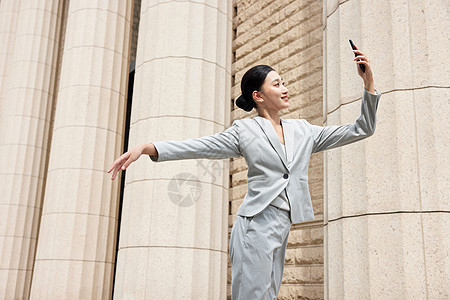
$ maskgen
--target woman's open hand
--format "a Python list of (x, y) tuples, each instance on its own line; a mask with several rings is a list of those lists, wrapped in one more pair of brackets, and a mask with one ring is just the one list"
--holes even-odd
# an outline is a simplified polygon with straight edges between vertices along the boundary
[(112, 175), (111, 179), (114, 180), (119, 170), (125, 170), (130, 164), (138, 159), (142, 153), (142, 146), (138, 146), (123, 154), (116, 160), (114, 162), (108, 172), (109, 174), (112, 170)]
[[(358, 75), (362, 78), (364, 82), (364, 86), (366, 90), (373, 94), (375, 94), (374, 86), (374, 82), (372, 70), (370, 64), (370, 60), (360, 51), (356, 45), (355, 44), (355, 48), (358, 50), (353, 50), (354, 53), (359, 55), (354, 58), (354, 61), (356, 61)], [(361, 68), (358, 66), (361, 64), (365, 66), (365, 72), (362, 72)]]

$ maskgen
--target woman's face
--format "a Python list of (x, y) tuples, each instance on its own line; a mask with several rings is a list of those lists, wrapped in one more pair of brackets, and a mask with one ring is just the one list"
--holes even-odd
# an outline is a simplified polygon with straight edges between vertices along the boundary
[(274, 110), (278, 111), (289, 107), (288, 96), (288, 89), (286, 88), (282, 79), (278, 73), (274, 71), (270, 71), (267, 76), (262, 86), (260, 92), (258, 92), (259, 96), (263, 101), (257, 99), (258, 104), (268, 110)]

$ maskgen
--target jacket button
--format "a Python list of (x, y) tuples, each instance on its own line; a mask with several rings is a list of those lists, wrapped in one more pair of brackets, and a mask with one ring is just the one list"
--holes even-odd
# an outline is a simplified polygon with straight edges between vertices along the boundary
[(283, 176), (284, 179), (287, 179), (289, 177), (287, 173), (286, 172)]

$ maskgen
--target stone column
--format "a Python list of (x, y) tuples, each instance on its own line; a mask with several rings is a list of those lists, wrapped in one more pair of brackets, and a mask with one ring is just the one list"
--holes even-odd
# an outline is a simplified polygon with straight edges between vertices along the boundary
[(60, 82), (43, 209), (30, 299), (106, 299), (111, 297), (114, 263), (117, 220), (118, 188), (119, 180), (112, 182), (106, 171), (114, 159), (120, 155), (123, 131), (124, 111), (128, 72), (128, 63), (130, 44), (130, 29), (133, 1), (89, 0), (91, 1), (70, 1), (68, 12)]
[(2, 108), (2, 104), (6, 98), (7, 83), (6, 82), (9, 76), (9, 72), (8, 70), (11, 66), (12, 52), (13, 54), (14, 41), (19, 9), (20, 1), (16, 0), (5, 0), (0, 2), (0, 41), (2, 41), (0, 44), (0, 126), (3, 119), (2, 116), (3, 109)]
[(48, 155), (48, 142), (51, 114), (54, 97), (54, 88), (61, 16), (61, 1), (54, 0), (24, 1), (15, 1), (3, 0), (1, 4), (1, 32), (2, 30), (0, 65), (1, 73), (1, 102), (0, 155), (2, 162), (0, 177), (0, 299), (27, 299), (29, 295), (35, 254), (42, 200), (46, 176), (45, 172)]
[[(188, 160), (154, 163), (148, 157), (144, 157), (127, 170), (116, 277), (115, 299), (224, 299), (226, 295), (228, 200), (228, 160)], [(134, 93), (129, 148), (142, 143), (163, 140), (181, 140), (209, 135), (222, 131), (230, 126), (231, 5), (229, 1), (148, 1), (142, 2), (140, 20)]]
[(377, 128), (373, 136), (364, 141), (327, 152), (325, 159), (325, 238), (326, 242), (325, 261), (325, 294), (327, 299), (445, 299), (449, 297), (450, 271), (448, 261), (450, 242), (449, 236), (450, 182), (448, 141), (450, 140), (449, 97), (450, 70), (448, 63), (443, 63), (448, 53), (448, 2), (443, 0), (402, 2), (391, 0), (373, 1), (367, 0), (329, 1), (324, 4), (325, 77), (324, 94), (327, 124), (343, 124), (353, 122), (359, 114), (362, 91), (362, 80), (357, 76), (348, 39), (352, 39), (371, 59), (374, 72), (376, 89), (383, 94), (378, 107)]

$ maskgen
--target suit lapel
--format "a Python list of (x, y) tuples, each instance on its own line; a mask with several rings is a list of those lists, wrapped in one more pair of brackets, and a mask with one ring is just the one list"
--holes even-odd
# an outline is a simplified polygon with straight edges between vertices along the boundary
[(292, 161), (293, 153), (293, 136), (294, 134), (292, 126), (284, 120), (281, 120), (283, 128), (283, 133), (286, 146), (287, 156), (287, 160), (284, 154), (283, 147), (279, 140), (275, 130), (270, 121), (257, 115), (254, 119), (260, 126), (264, 133), (267, 137), (270, 143), (282, 161), (285, 167), (289, 169), (290, 163)]

